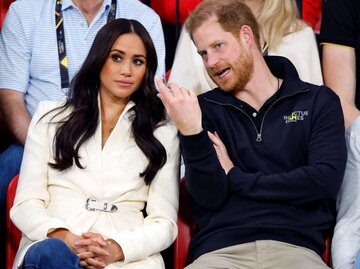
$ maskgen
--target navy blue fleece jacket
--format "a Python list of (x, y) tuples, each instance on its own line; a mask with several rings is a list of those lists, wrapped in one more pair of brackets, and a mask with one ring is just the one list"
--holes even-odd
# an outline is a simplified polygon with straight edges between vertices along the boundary
[[(203, 132), (189, 136), (180, 136), (186, 169), (185, 176), (186, 187), (190, 195), (190, 202), (193, 218), (197, 228), (190, 245), (190, 254), (194, 259), (207, 252), (234, 245), (259, 240), (276, 240), (309, 248), (320, 254), (324, 251), (324, 234), (333, 227), (334, 218), (332, 208), (342, 181), (347, 155), (344, 134), (343, 116), (338, 96), (326, 86), (317, 86), (300, 81), (295, 68), (290, 61), (283, 57), (269, 56), (265, 58), (272, 74), (283, 79), (282, 86), (258, 112), (257, 124), (246, 110), (247, 104), (237, 99), (231, 94), (215, 89), (199, 96), (199, 101), (203, 115)], [(226, 148), (234, 166), (226, 175), (219, 162), (211, 141), (207, 135), (206, 130), (218, 133)]]

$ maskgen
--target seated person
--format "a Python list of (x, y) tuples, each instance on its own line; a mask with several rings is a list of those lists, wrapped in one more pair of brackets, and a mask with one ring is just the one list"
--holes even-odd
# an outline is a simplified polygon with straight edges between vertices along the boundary
[[(289, 59), (295, 66), (302, 80), (319, 85), (323, 84), (319, 55), (315, 36), (312, 28), (299, 19), (299, 13), (295, 0), (282, 1), (274, 0), (265, 0), (261, 1), (249, 0), (243, 0), (251, 9), (257, 19), (260, 26), (260, 41), (262, 50), (264, 55), (274, 55), (283, 56)], [(203, 66), (201, 57), (198, 54), (196, 48), (192, 42), (190, 37), (183, 27), (178, 43), (169, 81), (193, 90), (198, 94), (208, 91), (217, 86), (207, 73)]]
[(325, 235), (333, 228), (334, 216), (332, 210), (343, 178), (347, 155), (344, 134), (344, 121), (339, 98), (331, 89), (301, 81), (293, 64), (287, 58), (276, 56), (263, 56), (261, 52), (259, 26), (251, 10), (240, 0), (204, 0), (188, 18), (186, 26), (207, 71), (218, 87), (198, 96), (191, 90), (169, 83), (168, 88), (158, 79), (161, 100), (180, 132), (180, 139), (185, 165), (185, 185), (190, 197), (190, 207), (196, 228), (189, 247), (189, 253), (193, 261), (186, 269), (260, 268), (277, 269), (328, 269), (321, 256), (325, 248)]
[(176, 128), (166, 117), (165, 109), (157, 96), (154, 80), (157, 64), (156, 50), (149, 34), (138, 21), (125, 19), (116, 19), (103, 27), (98, 33), (84, 63), (71, 84), (71, 97), (64, 103), (53, 101), (42, 102), (33, 117), (28, 133), (15, 201), (10, 213), (12, 219), (23, 235), (15, 261), (17, 268), (35, 265), (39, 268), (139, 268), (165, 268), (159, 252), (170, 246), (177, 236), (177, 225), (179, 161), (179, 145)]

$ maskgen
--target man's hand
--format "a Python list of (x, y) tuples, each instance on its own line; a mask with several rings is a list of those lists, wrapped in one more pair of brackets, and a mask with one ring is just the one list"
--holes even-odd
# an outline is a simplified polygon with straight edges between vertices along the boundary
[(184, 135), (192, 135), (200, 133), (202, 130), (202, 116), (200, 108), (196, 94), (192, 91), (181, 87), (173, 83), (170, 83), (167, 88), (162, 81), (161, 78), (157, 78), (156, 80), (159, 90), (158, 96), (161, 100), (165, 107), (169, 116), (176, 126), (180, 132)]

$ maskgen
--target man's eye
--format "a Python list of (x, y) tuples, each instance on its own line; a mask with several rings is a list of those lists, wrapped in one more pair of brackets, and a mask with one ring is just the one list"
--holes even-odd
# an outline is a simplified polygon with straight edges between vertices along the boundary
[(206, 51), (202, 51), (204, 52), (200, 52), (199, 55), (204, 59), (207, 55)]

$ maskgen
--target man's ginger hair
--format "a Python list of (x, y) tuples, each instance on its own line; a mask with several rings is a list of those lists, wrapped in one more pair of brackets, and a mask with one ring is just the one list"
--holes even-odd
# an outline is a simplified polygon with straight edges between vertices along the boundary
[(205, 21), (215, 15), (220, 25), (224, 31), (231, 32), (234, 36), (238, 37), (240, 28), (244, 25), (249, 26), (252, 30), (257, 46), (260, 50), (260, 43), (259, 26), (255, 17), (249, 7), (241, 0), (205, 0), (200, 3), (190, 15), (186, 21), (185, 27), (193, 40), (193, 32)]

